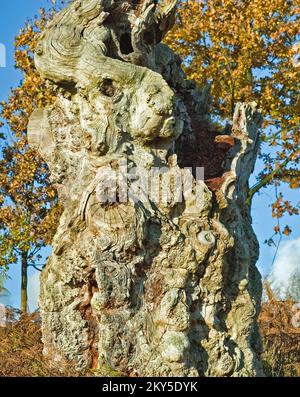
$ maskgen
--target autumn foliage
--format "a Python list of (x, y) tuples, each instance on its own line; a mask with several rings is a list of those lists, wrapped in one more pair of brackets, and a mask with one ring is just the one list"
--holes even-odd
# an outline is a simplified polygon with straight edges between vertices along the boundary
[[(263, 144), (260, 155), (264, 166), (257, 178), (257, 183), (249, 190), (249, 204), (254, 195), (262, 188), (271, 185), (279, 185), (286, 182), (292, 190), (300, 187), (300, 173), (299, 169), (300, 153), (299, 145), (300, 141), (300, 68), (297, 61), (298, 43), (300, 36), (300, 0), (274, 0), (270, 1), (254, 0), (189, 0), (180, 2), (176, 26), (167, 39), (167, 43), (183, 58), (186, 72), (190, 78), (196, 80), (201, 87), (210, 82), (215, 119), (223, 123), (231, 119), (235, 104), (239, 101), (254, 101), (258, 103), (264, 115), (264, 127), (262, 137)], [(297, 207), (281, 197), (274, 197), (273, 218), (279, 218), (286, 214), (299, 214)], [(289, 229), (285, 228), (285, 234), (289, 234)]]

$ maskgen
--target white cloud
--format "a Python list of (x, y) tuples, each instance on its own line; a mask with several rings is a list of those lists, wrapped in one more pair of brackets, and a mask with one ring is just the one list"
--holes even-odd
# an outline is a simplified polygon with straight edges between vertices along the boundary
[(284, 289), (288, 285), (290, 278), (297, 268), (300, 269), (300, 236), (299, 238), (282, 243), (279, 249), (274, 265), (271, 275), (271, 279), (273, 280), (273, 285), (277, 287), (282, 286)]
[(36, 272), (28, 278), (28, 303), (30, 311), (31, 312), (35, 311), (38, 307), (38, 301), (40, 286), (40, 272)]

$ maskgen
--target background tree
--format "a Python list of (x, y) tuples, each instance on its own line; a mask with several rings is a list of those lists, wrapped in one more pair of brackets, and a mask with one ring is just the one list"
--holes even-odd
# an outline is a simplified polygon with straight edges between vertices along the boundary
[[(253, 0), (189, 0), (180, 2), (176, 25), (166, 41), (183, 58), (188, 76), (202, 86), (210, 81), (216, 120), (223, 123), (231, 118), (235, 103), (239, 101), (257, 101), (265, 117), (262, 139), (267, 145), (262, 146), (260, 156), (264, 166), (257, 178), (257, 183), (249, 190), (249, 203), (257, 192), (268, 185), (275, 185), (279, 189), (280, 184), (287, 183), (292, 190), (300, 187), (300, 172), (299, 168), (300, 154), (299, 146), (300, 136), (299, 132), (300, 124), (300, 69), (297, 64), (297, 44), (299, 40), (300, 24), (300, 0), (275, 0), (271, 1)], [(299, 209), (278, 192), (272, 208), (272, 216), (278, 219), (287, 214), (291, 215), (299, 213)], [(280, 227), (276, 223), (275, 234), (281, 233)], [(290, 229), (287, 227), (282, 230), (286, 235), (290, 234)]]
[(54, 188), (49, 184), (49, 171), (39, 156), (28, 147), (27, 138), (27, 125), (29, 116), (35, 108), (44, 106), (53, 100), (55, 93), (51, 85), (42, 81), (36, 72), (33, 63), (33, 52), (35, 47), (37, 34), (43, 29), (47, 21), (56, 11), (55, 7), (48, 12), (41, 10), (39, 15), (33, 21), (26, 24), (25, 28), (21, 30), (15, 41), (15, 56), (16, 68), (22, 72), (23, 76), (20, 86), (12, 91), (9, 99), (1, 104), (2, 130), (2, 152), (0, 162), (0, 269), (6, 270), (13, 264), (21, 263), (21, 312), (27, 312), (27, 287), (28, 279), (27, 275), (28, 267), (32, 266), (39, 270), (40, 265), (42, 248), (49, 244), (55, 231), (57, 218), (59, 211)]

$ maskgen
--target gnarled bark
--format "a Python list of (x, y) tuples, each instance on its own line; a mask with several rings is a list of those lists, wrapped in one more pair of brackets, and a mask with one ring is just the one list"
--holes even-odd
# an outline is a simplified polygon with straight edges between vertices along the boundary
[[(53, 252), (42, 274), (40, 304), (43, 326), (44, 354), (54, 362), (75, 361), (78, 369), (107, 366), (122, 373), (143, 376), (256, 376), (262, 374), (259, 359), (259, 339), (256, 322), (261, 291), (260, 277), (255, 265), (259, 251), (246, 202), (248, 178), (254, 167), (258, 146), (258, 129), (262, 120), (254, 104), (237, 104), (232, 126), (225, 133), (215, 131), (209, 117), (209, 94), (207, 89), (200, 90), (185, 77), (180, 65), (180, 59), (165, 45), (160, 42), (174, 21), (176, 1), (157, 2), (152, 1), (75, 0), (54, 18), (41, 37), (36, 52), (36, 66), (41, 75), (61, 88), (55, 105), (34, 111), (29, 124), (28, 133), (30, 144), (36, 148), (50, 167), (52, 180), (56, 184), (64, 210), (53, 243)], [(164, 177), (170, 177), (171, 197), (159, 200), (146, 193), (148, 183), (147, 176), (136, 175), (119, 184), (115, 200), (102, 200), (100, 188), (116, 177), (122, 180), (135, 167), (151, 172), (154, 167), (164, 168)], [(180, 176), (185, 188), (182, 202), (176, 198), (174, 175)], [(125, 191), (137, 186), (144, 197), (138, 201)], [(196, 167), (204, 167), (205, 181), (196, 177)]]

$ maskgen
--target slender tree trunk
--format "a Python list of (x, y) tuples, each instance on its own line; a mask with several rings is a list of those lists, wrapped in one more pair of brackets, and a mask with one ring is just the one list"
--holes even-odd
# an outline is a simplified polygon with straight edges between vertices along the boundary
[(27, 287), (28, 283), (28, 253), (27, 251), (23, 251), (21, 259), (21, 311), (23, 314), (27, 313), (28, 301)]

